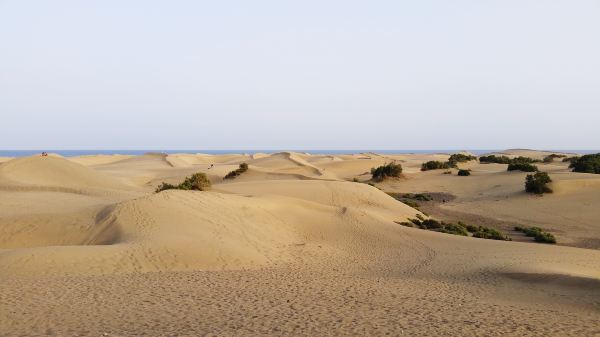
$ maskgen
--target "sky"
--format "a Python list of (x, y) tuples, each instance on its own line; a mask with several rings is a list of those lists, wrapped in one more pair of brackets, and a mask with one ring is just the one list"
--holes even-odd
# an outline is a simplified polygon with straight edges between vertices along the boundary
[(60, 1), (0, 0), (0, 149), (486, 149), (525, 148), (548, 149), (600, 149), (600, 2), (579, 0), (549, 1), (512, 0), (334, 1), (150, 1)]

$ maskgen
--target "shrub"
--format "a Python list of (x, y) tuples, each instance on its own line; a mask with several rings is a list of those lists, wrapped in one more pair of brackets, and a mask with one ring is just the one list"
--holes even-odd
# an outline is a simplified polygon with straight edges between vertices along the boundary
[(438, 169), (448, 169), (457, 166), (453, 163), (449, 162), (431, 161), (427, 161), (429, 162), (422, 163), (421, 171), (435, 170)]
[(210, 180), (207, 178), (206, 174), (200, 172), (196, 173), (189, 177), (186, 177), (184, 181), (178, 185), (174, 185), (162, 182), (162, 184), (158, 186), (155, 192), (157, 193), (162, 191), (171, 189), (188, 190), (196, 190), (203, 191), (209, 189), (211, 186)]
[(188, 190), (197, 190), (202, 191), (207, 189), (211, 187), (211, 184), (205, 173), (196, 173), (191, 176), (186, 178), (183, 183), (179, 184), (179, 189)]
[(567, 155), (555, 154), (551, 154), (543, 158), (543, 160), (544, 163), (550, 163), (554, 161), (554, 159), (561, 158), (565, 158), (566, 156)]
[(352, 181), (354, 182), (358, 182), (356, 183), (360, 182), (358, 178), (356, 177), (354, 177)]
[(535, 236), (535, 240), (536, 242), (547, 243), (552, 243), (552, 244), (556, 243), (556, 240), (553, 234), (546, 232), (540, 232)]
[(562, 159), (562, 162), (568, 162), (572, 164), (577, 161), (580, 157), (578, 156), (573, 156), (571, 157), (567, 157)]
[(459, 176), (469, 176), (471, 175), (470, 170), (460, 169), (457, 174)]
[(421, 227), (422, 223), (422, 221), (418, 219), (409, 219), (409, 221), (413, 223), (415, 225), (419, 227)]
[(531, 174), (527, 175), (525, 184), (525, 188), (526, 192), (531, 193), (541, 194), (546, 193), (552, 193), (552, 190), (546, 185), (552, 181), (549, 175), (545, 172), (536, 172), (535, 174)]
[(459, 224), (455, 224), (449, 223), (451, 224), (445, 224), (443, 230), (442, 228), (442, 232), (450, 234), (465, 236), (468, 236), (468, 232), (466, 228), (463, 226)]
[(508, 171), (512, 171), (519, 170), (525, 172), (535, 172), (538, 170), (537, 166), (524, 162), (514, 162), (509, 164), (507, 169)]
[(156, 188), (155, 193), (162, 192), (160, 191), (172, 189), (176, 189), (179, 187), (176, 185), (174, 185), (167, 183), (164, 182)]
[(400, 177), (402, 172), (402, 168), (401, 164), (396, 164), (392, 161), (391, 163), (385, 164), (376, 168), (371, 168), (372, 179), (376, 181), (381, 181), (389, 177)]
[(578, 158), (574, 158), (569, 167), (573, 169), (573, 172), (591, 173), (600, 174), (600, 153), (595, 154), (591, 154), (582, 156)]
[(471, 155), (467, 155), (459, 153), (455, 154), (453, 154), (449, 157), (448, 162), (452, 163), (465, 162), (466, 162), (478, 159), (477, 158), (477, 157)]
[(478, 231), (479, 229), (479, 227), (477, 226), (471, 225), (467, 225), (465, 226), (468, 232), (474, 233)]
[(508, 164), (512, 161), (509, 157), (505, 156), (487, 155), (489, 156), (480, 156), (478, 160), (482, 163), (491, 163)]
[(440, 222), (436, 220), (432, 219), (427, 219), (422, 221), (421, 226), (427, 229), (440, 229), (444, 228), (444, 225)]
[(540, 160), (527, 157), (520, 156), (512, 159), (511, 158), (511, 163), (538, 163), (542, 161)]
[(240, 163), (242, 164), (239, 164), (239, 168), (235, 170), (228, 173), (224, 178), (225, 179), (233, 179), (240, 175), (248, 170), (248, 164), (244, 163)]
[(526, 236), (533, 237), (534, 237), (541, 233), (543, 230), (539, 227), (524, 227), (523, 229), (522, 227), (522, 231)]
[(399, 224), (406, 227), (414, 227), (413, 223), (411, 222), (403, 222), (395, 221), (395, 223)]
[(526, 236), (530, 237), (534, 237), (535, 242), (550, 243), (556, 243), (556, 239), (553, 234), (550, 233), (545, 231), (539, 227), (515, 227), (515, 230), (523, 232)]
[(511, 240), (507, 237), (503, 235), (498, 231), (492, 228), (485, 227), (481, 226), (480, 225), (477, 231), (473, 233), (473, 237), (488, 239), (499, 240), (504, 240), (509, 241)]

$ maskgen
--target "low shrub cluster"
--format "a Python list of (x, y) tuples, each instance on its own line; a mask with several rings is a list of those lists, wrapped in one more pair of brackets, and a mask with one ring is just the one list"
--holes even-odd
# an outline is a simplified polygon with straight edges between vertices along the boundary
[(456, 164), (448, 161), (449, 162), (431, 161), (427, 161), (429, 162), (422, 163), (421, 170), (422, 171), (434, 170), (439, 169), (448, 169), (454, 167), (456, 167)]
[(448, 223), (450, 224), (445, 224), (442, 230), (443, 233), (451, 234), (455, 235), (468, 236), (468, 231), (466, 227), (460, 223), (458, 224)]
[(389, 177), (400, 177), (402, 172), (402, 168), (401, 164), (397, 164), (393, 162), (385, 164), (376, 168), (371, 168), (372, 179), (375, 181), (381, 181)]
[(460, 169), (457, 174), (459, 176), (469, 176), (471, 175), (470, 170), (464, 169)]
[(566, 155), (558, 154), (551, 154), (545, 157), (544, 156), (543, 162), (546, 163), (550, 163), (554, 161), (555, 159), (559, 158), (563, 158), (567, 157)]
[(596, 174), (600, 174), (600, 153), (592, 154), (584, 155), (580, 157), (573, 159), (569, 167), (573, 169), (573, 172), (592, 173)]
[(537, 172), (534, 174), (530, 174), (526, 176), (525, 188), (526, 192), (531, 193), (539, 194), (548, 193), (552, 193), (552, 190), (546, 185), (552, 181), (550, 177), (546, 172)]
[(572, 164), (577, 161), (580, 157), (578, 156), (573, 156), (571, 157), (567, 157), (562, 159), (562, 162), (568, 162)]
[(458, 154), (453, 154), (449, 157), (448, 162), (453, 163), (461, 163), (470, 161), (478, 159), (477, 158), (477, 157), (470, 155), (463, 154), (461, 153), (456, 153)]
[(511, 161), (510, 157), (504, 156), (488, 155), (486, 156), (480, 156), (478, 160), (482, 163), (490, 163), (509, 164)]
[(224, 178), (225, 179), (233, 179), (240, 175), (248, 170), (248, 164), (246, 163), (241, 163), (240, 165), (239, 163), (239, 168), (235, 170), (228, 173)]
[(521, 227), (517, 226), (514, 230), (522, 232), (529, 237), (534, 237), (536, 242), (547, 243), (551, 243), (553, 244), (557, 242), (553, 234), (545, 231), (539, 227)]
[(155, 191), (157, 193), (162, 191), (171, 189), (188, 190), (195, 190), (202, 191), (210, 189), (211, 185), (210, 181), (207, 177), (205, 173), (198, 172), (189, 177), (186, 177), (182, 183), (175, 185), (163, 182), (161, 185), (159, 185)]
[(538, 171), (538, 170), (537, 166), (524, 162), (514, 162), (509, 164), (507, 170), (509, 171), (513, 171), (517, 170), (525, 172), (534, 172)]
[(495, 229), (487, 227), (481, 226), (479, 226), (476, 231), (473, 232), (473, 237), (482, 238), (484, 239), (501, 240), (509, 241), (512, 240)]
[(479, 161), (482, 163), (497, 163), (501, 164), (522, 163), (537, 163), (541, 162), (540, 160), (521, 156), (513, 158), (512, 159), (506, 156), (487, 155), (489, 156), (483, 156), (479, 157)]
[(417, 219), (409, 219), (409, 222), (397, 222), (403, 226), (414, 227), (455, 235), (468, 236), (471, 232), (473, 237), (488, 239), (510, 241), (511, 239), (494, 229), (482, 226), (477, 226), (467, 225), (459, 221), (458, 223), (446, 223), (442, 221), (441, 222), (434, 219), (425, 219), (419, 215)]

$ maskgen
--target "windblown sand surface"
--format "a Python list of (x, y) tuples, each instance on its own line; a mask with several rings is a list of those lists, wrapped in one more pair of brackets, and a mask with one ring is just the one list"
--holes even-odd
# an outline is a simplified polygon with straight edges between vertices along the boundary
[[(447, 159), (449, 155), (380, 155), (372, 153), (349, 155), (314, 155), (286, 152), (273, 154), (224, 155), (193, 154), (128, 156), (36, 157), (0, 159), (0, 336), (181, 336), (225, 335), (236, 336), (276, 335), (537, 336), (600, 336), (600, 175), (572, 173), (561, 161), (537, 165), (552, 176), (555, 193), (538, 197), (523, 193), (524, 172), (506, 172), (506, 165), (466, 163), (459, 166), (472, 169), (471, 177), (443, 174), (443, 170), (419, 172), (422, 161)], [(403, 227), (397, 224), (421, 213), (384, 193), (435, 193), (447, 196), (448, 201), (432, 208), (441, 214), (523, 225), (538, 225), (556, 234), (558, 245), (486, 240)], [(214, 185), (209, 192), (173, 190), (153, 193), (161, 182), (177, 183), (195, 172), (205, 172)], [(405, 177), (371, 186), (350, 180), (369, 181), (371, 168), (395, 160), (402, 163)], [(232, 181), (221, 179), (244, 161), (250, 169)], [(516, 150), (504, 154), (543, 157), (544, 153)]]

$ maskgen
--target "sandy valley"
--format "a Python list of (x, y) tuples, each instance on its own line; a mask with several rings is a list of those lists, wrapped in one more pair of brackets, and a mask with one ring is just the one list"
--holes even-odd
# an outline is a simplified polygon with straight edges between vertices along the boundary
[[(0, 159), (0, 336), (134, 336), (381, 335), (399, 336), (600, 336), (600, 175), (571, 172), (564, 161), (535, 164), (551, 175), (553, 193), (540, 196), (524, 193), (525, 172), (507, 172), (505, 164), (459, 163), (459, 168), (472, 169), (469, 177), (456, 176), (457, 169), (420, 171), (422, 162), (448, 159), (449, 154), (382, 154), (324, 155), (284, 152), (222, 155), (191, 154), (103, 155), (68, 157), (56, 155)], [(494, 227), (513, 241), (488, 240), (400, 226), (416, 216)], [(156, 187), (163, 182), (177, 184), (196, 172), (204, 172), (213, 185), (209, 191), (166, 190), (155, 194)], [(370, 169), (393, 161), (403, 165), (403, 177), (372, 183)], [(538, 243), (513, 230), (514, 226), (539, 226), (556, 236), (557, 245)], [(419, 193), (434, 196), (414, 209), (389, 194)], [(550, 153), (513, 149), (502, 154), (541, 159)], [(244, 162), (249, 170), (233, 179), (222, 178)]]

